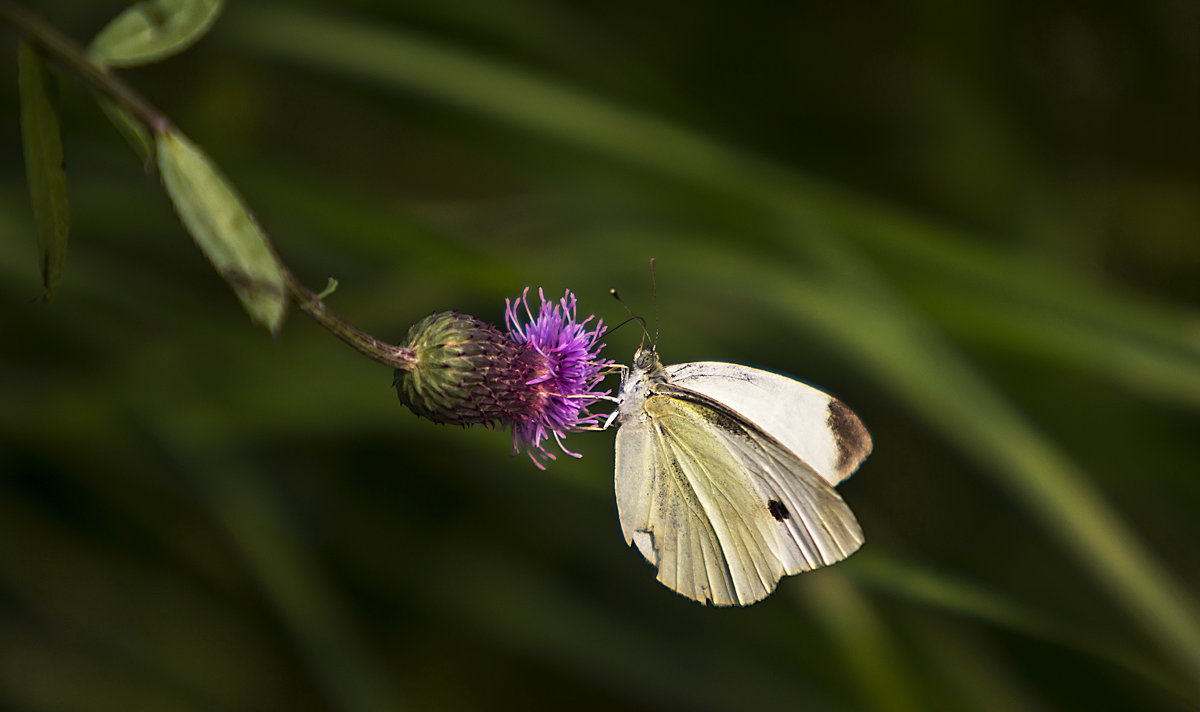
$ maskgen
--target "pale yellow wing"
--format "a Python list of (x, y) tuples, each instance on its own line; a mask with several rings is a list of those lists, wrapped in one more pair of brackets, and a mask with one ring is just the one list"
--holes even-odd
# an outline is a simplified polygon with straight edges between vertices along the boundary
[(666, 386), (644, 400), (644, 419), (623, 423), (618, 433), (616, 485), (619, 515), (626, 538), (657, 568), (659, 581), (688, 598), (718, 605), (747, 605), (768, 596), (782, 577), (840, 561), (859, 547), (864, 539), (851, 511), (829, 483), (776, 440), (718, 402), (686, 389)]

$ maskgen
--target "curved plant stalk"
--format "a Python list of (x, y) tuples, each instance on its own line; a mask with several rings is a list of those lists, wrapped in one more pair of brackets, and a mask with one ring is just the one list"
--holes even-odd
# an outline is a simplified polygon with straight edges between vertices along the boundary
[[(60, 67), (94, 89), (116, 106), (122, 116), (143, 127), (153, 138), (165, 187), (183, 222), (206, 255), (243, 301), (252, 318), (277, 333), (289, 299), (327, 330), (369, 358), (395, 369), (408, 370), (414, 363), (409, 349), (388, 344), (358, 329), (330, 310), (320, 297), (302, 285), (290, 271), (229, 182), (222, 177), (216, 166), (157, 109), (117, 76), (94, 62), (80, 46), (32, 13), (10, 2), (0, 2), (0, 20), (12, 26), (31, 45)], [(155, 59), (185, 48), (210, 24), (206, 19), (197, 26), (188, 25), (178, 30), (182, 35), (155, 52)], [(153, 61), (150, 57), (141, 57), (140, 62)], [(123, 51), (134, 54), (130, 44)], [(161, 38), (149, 36), (155, 43)]]

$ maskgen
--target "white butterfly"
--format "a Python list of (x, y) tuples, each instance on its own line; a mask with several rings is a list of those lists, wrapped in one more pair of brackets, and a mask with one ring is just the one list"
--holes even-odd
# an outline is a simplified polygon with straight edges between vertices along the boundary
[(616, 438), (616, 498), (623, 535), (658, 571), (658, 581), (688, 598), (721, 606), (751, 604), (769, 595), (782, 577), (832, 564), (849, 556), (863, 543), (862, 529), (834, 487), (852, 474), (871, 451), (871, 438), (857, 416), (832, 396), (784, 376), (735, 364), (712, 362), (686, 363), (663, 367), (653, 348), (640, 348), (623, 378), (614, 415), (620, 425)]

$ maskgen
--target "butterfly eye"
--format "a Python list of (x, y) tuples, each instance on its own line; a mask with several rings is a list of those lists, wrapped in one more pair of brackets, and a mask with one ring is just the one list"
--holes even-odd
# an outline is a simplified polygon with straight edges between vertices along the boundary
[(786, 506), (781, 501), (775, 500), (769, 500), (767, 507), (769, 512), (776, 520), (781, 522), (790, 517), (790, 513)]

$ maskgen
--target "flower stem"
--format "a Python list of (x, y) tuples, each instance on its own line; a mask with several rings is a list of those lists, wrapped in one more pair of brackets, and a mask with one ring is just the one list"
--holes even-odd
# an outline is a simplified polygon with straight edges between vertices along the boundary
[(390, 367), (407, 371), (413, 368), (416, 361), (414, 353), (411, 349), (386, 343), (357, 328), (334, 313), (319, 296), (300, 283), (285, 267), (285, 278), (289, 294), (299, 308), (329, 332), (363, 354)]
[[(157, 135), (171, 129), (171, 120), (115, 74), (91, 61), (81, 46), (33, 13), (7, 0), (0, 0), (0, 21), (9, 25), (28, 42), (61, 68), (107, 96)], [(321, 298), (301, 283), (272, 248), (284, 272), (289, 295), (299, 308), (329, 332), (373, 360), (397, 369), (411, 370), (415, 364), (415, 356), (412, 350), (383, 342), (352, 325), (330, 310)]]
[(116, 75), (91, 61), (81, 46), (33, 13), (13, 3), (0, 0), (0, 20), (12, 26), (22, 37), (63, 69), (75, 75), (86, 83), (102, 92), (154, 132), (161, 133), (170, 127), (170, 120)]

